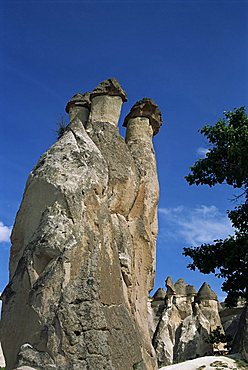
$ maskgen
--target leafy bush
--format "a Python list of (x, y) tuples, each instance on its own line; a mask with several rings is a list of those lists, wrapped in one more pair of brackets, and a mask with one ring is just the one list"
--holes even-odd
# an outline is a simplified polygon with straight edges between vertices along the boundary
[(217, 349), (219, 344), (224, 343), (222, 344), (226, 343), (225, 347), (228, 351), (230, 349), (230, 345), (233, 338), (229, 335), (225, 335), (221, 329), (220, 325), (219, 327), (218, 325), (217, 328), (210, 332), (209, 336), (206, 340), (206, 342), (212, 344), (214, 348), (216, 348)]

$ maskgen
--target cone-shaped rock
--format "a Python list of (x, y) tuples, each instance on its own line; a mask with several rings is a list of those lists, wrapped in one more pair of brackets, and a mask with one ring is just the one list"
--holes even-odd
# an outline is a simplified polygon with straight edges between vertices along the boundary
[(217, 295), (215, 293), (211, 288), (205, 281), (200, 288), (197, 294), (197, 300), (218, 300)]
[(157, 301), (164, 300), (166, 296), (166, 293), (163, 288), (158, 288), (154, 295), (153, 296), (153, 301)]
[(179, 295), (185, 296), (186, 294), (186, 287), (187, 285), (185, 281), (181, 278), (179, 279), (178, 279), (174, 286), (175, 288), (176, 294)]

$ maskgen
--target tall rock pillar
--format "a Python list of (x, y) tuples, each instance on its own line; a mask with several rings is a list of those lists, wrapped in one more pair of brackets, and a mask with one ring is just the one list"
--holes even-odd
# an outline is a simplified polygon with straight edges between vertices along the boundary
[[(147, 314), (148, 291), (152, 288), (155, 266), (155, 242), (157, 230), (156, 213), (158, 194), (155, 159), (152, 147), (153, 120), (150, 100), (139, 104), (139, 116), (128, 119), (127, 144), (119, 134), (117, 125), (122, 104), (126, 99), (125, 93), (115, 78), (104, 81), (89, 94), (75, 94), (65, 109), (70, 115), (70, 122), (62, 136), (41, 158), (29, 176), (20, 209), (17, 215), (13, 231), (10, 264), (10, 280), (2, 295), (3, 305), (0, 333), (8, 370), (19, 369), (23, 366), (36, 370), (155, 370), (157, 366), (148, 331)], [(148, 107), (149, 116), (142, 116), (141, 106)]]
[(149, 339), (150, 337), (148, 326), (148, 307), (147, 292), (151, 291), (153, 287), (155, 274), (156, 252), (156, 238), (158, 230), (157, 219), (157, 209), (159, 193), (159, 186), (158, 181), (155, 155), (152, 140), (153, 136), (158, 132), (162, 122), (161, 114), (156, 104), (151, 99), (145, 98), (133, 106), (129, 114), (125, 119), (124, 124), (127, 128), (126, 135), (126, 142), (134, 160), (137, 168), (140, 181), (137, 196), (127, 219), (129, 229), (133, 239), (133, 260), (132, 264), (134, 280), (131, 300), (135, 317), (142, 333), (143, 343), (143, 352), (147, 362), (152, 367), (152, 359), (155, 358), (154, 350)]

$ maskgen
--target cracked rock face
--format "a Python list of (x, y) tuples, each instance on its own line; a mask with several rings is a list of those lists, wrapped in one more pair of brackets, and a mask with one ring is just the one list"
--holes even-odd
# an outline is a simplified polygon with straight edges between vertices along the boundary
[[(153, 128), (149, 117), (136, 117), (127, 122), (127, 135), (126, 142), (121, 138), (115, 123), (119, 120), (120, 106), (116, 109), (114, 105), (124, 98), (112, 92), (120, 86), (114, 81), (109, 80), (94, 90), (98, 95), (91, 97), (91, 107), (82, 101), (86, 98), (78, 93), (67, 107), (71, 120), (64, 134), (40, 159), (28, 178), (21, 206), (18, 212), (13, 230), (10, 263), (10, 280), (2, 295), (3, 304), (0, 334), (8, 370), (20, 368), (70, 370), (124, 370), (140, 369), (148, 370), (157, 369), (155, 352), (151, 344), (148, 322), (147, 296), (153, 285), (155, 266), (155, 248), (157, 229), (158, 186), (155, 157), (152, 142)], [(101, 108), (101, 112), (96, 113), (96, 104)]]

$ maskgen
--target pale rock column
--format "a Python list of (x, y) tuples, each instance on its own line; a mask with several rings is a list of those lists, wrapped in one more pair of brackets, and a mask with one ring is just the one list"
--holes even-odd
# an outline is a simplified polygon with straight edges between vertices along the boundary
[(198, 304), (201, 311), (204, 316), (206, 317), (210, 324), (210, 329), (213, 330), (217, 328), (217, 327), (221, 327), (222, 329), (222, 326), (219, 314), (219, 304), (217, 296), (213, 290), (211, 288), (205, 281), (200, 288), (195, 298), (195, 302)]
[(126, 118), (123, 125), (127, 127), (126, 138), (126, 142), (133, 157), (139, 172), (139, 176), (140, 180), (138, 193), (127, 219), (129, 228), (133, 239), (133, 274), (135, 281), (133, 285), (132, 296), (133, 311), (141, 331), (143, 340), (143, 357), (146, 358), (146, 363), (149, 364), (148, 368), (154, 368), (154, 362), (155, 357), (154, 350), (150, 343), (149, 329), (147, 324), (148, 320), (148, 294), (153, 287), (155, 274), (156, 252), (156, 238), (158, 230), (157, 219), (157, 209), (159, 193), (159, 186), (158, 182), (155, 155), (153, 147), (152, 138), (158, 132), (162, 122), (161, 114), (156, 104), (151, 99), (145, 98), (135, 104)]
[(104, 81), (95, 88), (91, 94), (91, 108), (90, 121), (91, 123), (98, 122), (106, 122), (111, 124), (117, 126), (120, 115), (121, 109), (123, 102), (128, 101), (125, 93), (116, 79), (112, 78)]
[(181, 278), (180, 277), (175, 284), (175, 290), (176, 294), (175, 298), (175, 302), (174, 302), (178, 309), (181, 317), (182, 319), (183, 320), (192, 313), (192, 303), (197, 293), (194, 287), (189, 285)]

